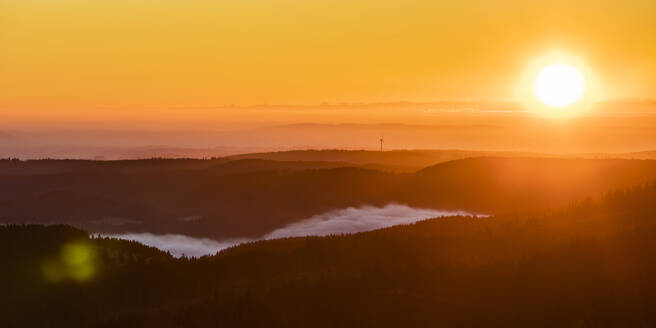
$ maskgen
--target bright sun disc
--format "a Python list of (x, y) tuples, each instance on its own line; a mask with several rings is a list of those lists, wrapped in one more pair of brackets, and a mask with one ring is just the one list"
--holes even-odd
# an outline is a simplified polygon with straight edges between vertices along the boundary
[(578, 101), (583, 97), (585, 90), (585, 79), (583, 74), (578, 69), (571, 65), (563, 62), (559, 62), (550, 64), (542, 68), (537, 75), (534, 81), (533, 86), (534, 95), (543, 104), (553, 108), (560, 108), (572, 105)]

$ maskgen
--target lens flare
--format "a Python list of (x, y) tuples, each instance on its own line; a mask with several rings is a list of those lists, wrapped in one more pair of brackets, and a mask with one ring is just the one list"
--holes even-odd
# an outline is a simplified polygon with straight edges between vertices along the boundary
[(42, 272), (47, 281), (55, 283), (66, 280), (85, 281), (91, 279), (95, 272), (95, 252), (93, 247), (83, 242), (76, 242), (63, 245), (57, 257), (48, 259), (43, 263)]

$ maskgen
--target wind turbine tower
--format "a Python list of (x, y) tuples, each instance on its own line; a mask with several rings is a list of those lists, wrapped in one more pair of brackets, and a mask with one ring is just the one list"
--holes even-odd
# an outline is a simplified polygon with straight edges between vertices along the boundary
[(383, 147), (384, 139), (382, 135), (379, 140), (380, 144), (380, 150), (381, 152), (383, 151)]

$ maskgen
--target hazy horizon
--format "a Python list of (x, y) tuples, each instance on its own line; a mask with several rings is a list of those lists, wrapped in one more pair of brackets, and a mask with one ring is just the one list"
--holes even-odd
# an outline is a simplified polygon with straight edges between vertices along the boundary
[[(302, 149), (379, 149), (378, 139), (384, 135), (384, 149), (454, 149), (484, 151), (511, 151), (564, 154), (575, 153), (625, 153), (656, 150), (656, 102), (648, 101), (632, 102), (607, 102), (574, 117), (550, 118), (525, 110), (515, 103), (487, 103), (455, 102), (423, 103), (404, 102), (369, 104), (326, 104), (314, 106), (263, 106), (190, 109), (189, 117), (172, 122), (165, 118), (138, 119), (131, 117), (113, 120), (84, 120), (83, 115), (74, 120), (42, 121), (38, 119), (18, 121), (6, 120), (0, 122), (0, 157), (39, 158), (49, 157), (60, 158), (140, 158), (156, 156), (165, 157), (212, 157), (254, 152)], [(222, 112), (232, 113), (232, 119), (201, 119), (209, 114)], [(272, 113), (278, 113), (275, 119), (269, 118)], [(186, 109), (169, 109), (179, 112)]]

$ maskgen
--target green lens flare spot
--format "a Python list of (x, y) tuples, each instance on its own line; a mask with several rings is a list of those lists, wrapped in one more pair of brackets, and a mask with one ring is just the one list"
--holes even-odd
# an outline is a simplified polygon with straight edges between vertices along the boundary
[(66, 243), (61, 249), (58, 257), (48, 259), (43, 262), (42, 267), (42, 273), (46, 281), (55, 283), (67, 280), (85, 281), (91, 279), (96, 271), (95, 264), (95, 251), (93, 247), (87, 243), (82, 242)]
[(74, 244), (67, 244), (63, 246), (60, 256), (63, 261), (68, 265), (73, 266), (79, 266), (84, 264), (90, 262), (92, 257), (93, 251), (91, 247), (85, 244)]

